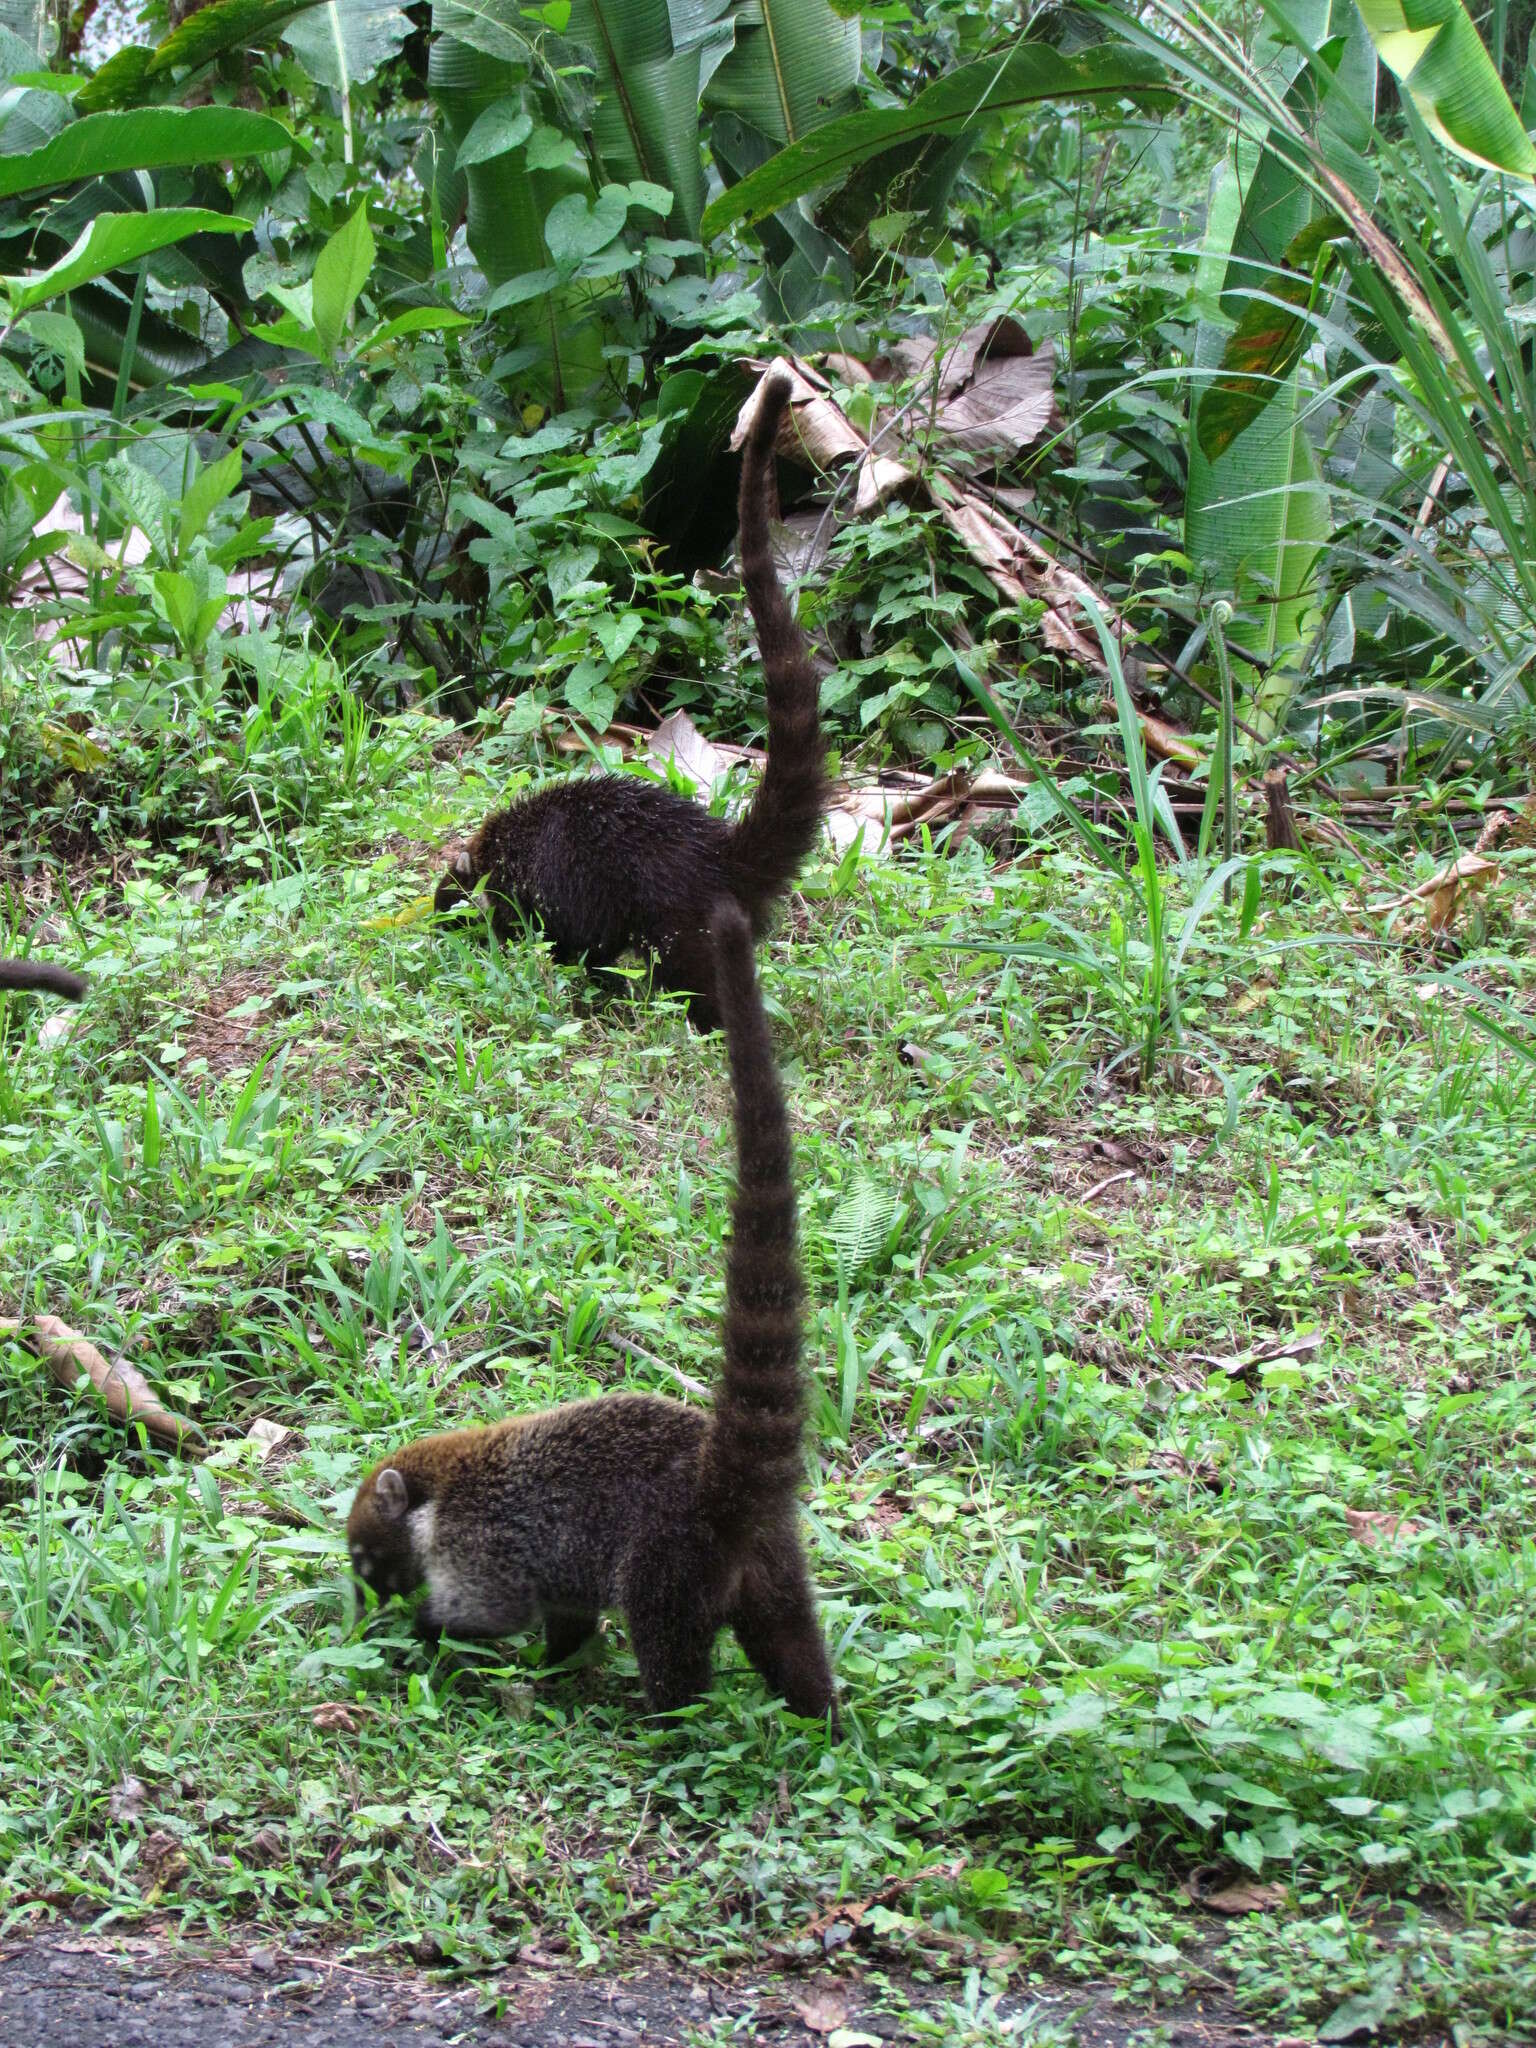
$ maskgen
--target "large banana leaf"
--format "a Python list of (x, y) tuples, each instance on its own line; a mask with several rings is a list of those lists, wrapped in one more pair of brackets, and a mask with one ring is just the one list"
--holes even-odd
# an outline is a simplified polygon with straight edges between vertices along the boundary
[(1459, 0), (1358, 0), (1359, 9), (1382, 62), (1393, 72), (1427, 127), (1454, 153), (1489, 170), (1528, 179), (1536, 175), (1536, 150), (1510, 101), (1483, 40)]
[(593, 52), (599, 79), (592, 115), (592, 132), (607, 178), (619, 180), (642, 178), (673, 191), (673, 225), (678, 233), (695, 236), (704, 203), (704, 180), (698, 128), (701, 69), (701, 44), (676, 48), (667, 0), (573, 0), (566, 34)]
[[(140, 307), (128, 384), (129, 390), (136, 393), (172, 382), (187, 382), (207, 369), (209, 357), (200, 340), (146, 305)], [(108, 281), (71, 289), (69, 310), (84, 338), (87, 367), (94, 376), (116, 380), (121, 370), (131, 324), (131, 300)]]
[(27, 69), (42, 70), (58, 47), (57, 17), (49, 0), (0, 0), (0, 26), (25, 47), (28, 54)]
[[(517, 99), (526, 86), (528, 50), (515, 0), (477, 0), (473, 10), (455, 0), (436, 0), (428, 83), (447, 130), (446, 143), (451, 151), (493, 106)], [(585, 179), (575, 166), (530, 169), (526, 142), (458, 170), (467, 190), (466, 236), (492, 290), (550, 269), (543, 223), (561, 198), (583, 190)], [(587, 316), (594, 294), (590, 286), (568, 284), (533, 294), (518, 315), (518, 335), (535, 354), (529, 368), (559, 399), (600, 377), (603, 367), (602, 334)], [(475, 36), (475, 43), (440, 31), (444, 17)], [(522, 49), (522, 62), (486, 51), (488, 41), (500, 49)]]
[[(8, 84), (0, 87), (0, 155), (24, 155), (42, 147), (63, 130), (73, 116), (66, 100), (54, 91)], [(24, 74), (33, 62), (20, 44), (0, 30), (0, 64), (8, 74)]]
[[(695, 237), (705, 196), (700, 126), (700, 104), (750, 106), (776, 140), (795, 134), (847, 100), (859, 78), (859, 31), (822, 0), (571, 0), (559, 44), (530, 38), (530, 18), (518, 0), (436, 0), (430, 84), (456, 148), (483, 117), (507, 142), (486, 153), (481, 134), (459, 170), (467, 184), (469, 244), (493, 289), (492, 306), (516, 307), (519, 336), (541, 352), (556, 388), (567, 391), (601, 372), (604, 337), (590, 316), (611, 294), (611, 284), (557, 278), (559, 252), (550, 249), (551, 219), (599, 219), (613, 184), (644, 184), (672, 193), (672, 233)], [(521, 133), (518, 111), (551, 120), (582, 146), (562, 165), (556, 151)], [(575, 92), (568, 52), (587, 57), (585, 97)]]
[[(961, 134), (991, 115), (1014, 113), (1054, 98), (1081, 101), (1132, 99), (1144, 105), (1167, 102), (1166, 75), (1156, 60), (1134, 51), (1105, 45), (1078, 56), (1067, 56), (1045, 43), (1020, 42), (1005, 55), (963, 66), (921, 91), (905, 107), (870, 109), (827, 121), (716, 198), (706, 210), (700, 229), (707, 240), (734, 223), (755, 224), (816, 188), (834, 184), (874, 156), (926, 136)], [(759, 107), (755, 127), (775, 113), (771, 102)]]
[[(1236, 598), (1245, 611), (1245, 636), (1272, 678), (1258, 715), (1271, 721), (1281, 717), (1313, 598), (1312, 577), (1331, 525), (1328, 497), (1306, 434), (1300, 358), (1309, 329), (1291, 287), (1320, 210), (1310, 184), (1300, 173), (1295, 151), (1272, 136), (1253, 163), (1230, 163), (1214, 196), (1198, 282), (1197, 370), (1221, 369), (1220, 377), (1197, 380), (1191, 405), (1185, 551), (1209, 572), (1214, 590)], [(1317, 136), (1324, 155), (1356, 172), (1374, 98), (1375, 58), (1353, 0), (1303, 0), (1287, 14), (1289, 32), (1307, 43), (1314, 57), (1262, 47), (1256, 63), (1287, 62), (1296, 72), (1285, 101), (1298, 126)]]
[(98, 216), (59, 261), (42, 271), (0, 280), (14, 317), (97, 278), (198, 233), (247, 232), (252, 224), (247, 220), (194, 208), (163, 208), (148, 214), (109, 213)]
[(89, 115), (73, 122), (41, 147), (23, 153), (0, 156), (0, 199), (124, 171), (196, 166), (205, 162), (253, 156), (290, 147), (293, 137), (281, 123), (265, 115), (230, 108), (209, 106), (191, 109), (171, 107)]
[(370, 79), (382, 65), (398, 53), (410, 33), (411, 23), (393, 0), (323, 0), (294, 17), (283, 30), (282, 37), (312, 81), (337, 92)]
[(756, 0), (756, 6), (737, 8), (735, 41), (710, 78), (704, 101), (712, 109), (729, 110), (782, 146), (793, 143), (852, 107), (860, 75), (861, 35), (858, 19), (841, 16), (824, 0)]

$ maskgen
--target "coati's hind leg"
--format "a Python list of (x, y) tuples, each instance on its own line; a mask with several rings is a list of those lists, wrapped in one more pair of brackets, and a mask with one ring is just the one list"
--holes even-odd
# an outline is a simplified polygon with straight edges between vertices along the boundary
[(806, 1564), (797, 1537), (792, 1533), (761, 1539), (746, 1569), (730, 1621), (745, 1653), (773, 1693), (782, 1697), (792, 1714), (825, 1721), (830, 1712), (833, 1734), (839, 1733), (833, 1676)]
[(706, 1612), (702, 1574), (691, 1569), (689, 1561), (675, 1553), (641, 1555), (632, 1561), (623, 1613), (650, 1711), (662, 1713), (694, 1703), (709, 1689), (712, 1675), (712, 1647), (718, 1621)]
[(721, 1020), (715, 989), (716, 960), (708, 932), (670, 934), (658, 952), (653, 977), (655, 984), (687, 999), (690, 1020), (700, 1033), (719, 1029)]
[(596, 1632), (599, 1618), (595, 1613), (572, 1611), (546, 1613), (544, 1624), (546, 1650), (545, 1665), (550, 1666), (562, 1664), (577, 1654)]

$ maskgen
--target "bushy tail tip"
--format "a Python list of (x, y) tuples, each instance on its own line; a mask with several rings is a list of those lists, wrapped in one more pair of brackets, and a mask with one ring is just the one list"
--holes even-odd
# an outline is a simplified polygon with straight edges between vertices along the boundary
[(792, 393), (792, 380), (786, 372), (778, 371), (769, 374), (760, 386), (757, 402), (746, 439), (754, 450), (764, 450), (773, 444)]

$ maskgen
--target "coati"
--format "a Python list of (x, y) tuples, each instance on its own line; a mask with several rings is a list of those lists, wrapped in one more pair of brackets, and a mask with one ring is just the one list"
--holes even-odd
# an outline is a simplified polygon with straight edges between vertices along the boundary
[(538, 919), (559, 960), (600, 970), (631, 947), (653, 956), (655, 984), (688, 996), (694, 1022), (703, 1030), (719, 1023), (707, 926), (712, 906), (724, 896), (736, 900), (759, 937), (815, 843), (829, 788), (819, 725), (818, 683), (806, 643), (775, 571), (768, 527), (777, 507), (773, 444), (792, 388), (782, 372), (764, 381), (744, 449), (739, 501), (741, 563), (747, 599), (757, 629), (766, 682), (768, 732), (766, 769), (751, 806), (732, 824), (670, 791), (626, 776), (580, 777), (541, 787), (487, 818), (437, 885), (434, 908), (441, 915), (458, 910), (484, 876), (497, 938), (506, 941), (526, 914)]
[(89, 983), (85, 977), (46, 961), (0, 959), (0, 990), (34, 991), (50, 993), (71, 1001), (82, 1001), (88, 993)]
[(788, 1120), (754, 972), (752, 929), (740, 906), (724, 901), (710, 923), (732, 1080), (738, 1159), (723, 1327), (723, 1368), (712, 1414), (651, 1394), (614, 1394), (567, 1403), (530, 1415), (420, 1439), (378, 1463), (363, 1480), (350, 1510), (347, 1534), (353, 1570), (380, 1598), (427, 1589), (420, 1620), (429, 1636), (496, 1637), (543, 1625), (549, 1662), (565, 1661), (594, 1632), (600, 1610), (622, 1609), (650, 1709), (665, 1712), (696, 1700), (710, 1684), (712, 1640), (727, 1625), (770, 1687), (799, 1715), (837, 1721), (833, 1682), (798, 1527), (803, 1397), (799, 1368), (801, 1287)]

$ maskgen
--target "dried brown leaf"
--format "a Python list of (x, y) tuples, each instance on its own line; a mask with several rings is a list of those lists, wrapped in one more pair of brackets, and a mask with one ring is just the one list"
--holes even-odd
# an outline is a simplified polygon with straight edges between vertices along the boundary
[[(1107, 671), (1096, 635), (1088, 629), (1080, 598), (1092, 597), (1112, 632), (1120, 635), (1120, 621), (1111, 603), (1083, 578), (1056, 560), (1041, 544), (1007, 518), (988, 494), (949, 478), (941, 490), (927, 490), (931, 500), (1000, 593), (1011, 602), (1043, 601), (1041, 632), (1046, 645), (1102, 677)], [(777, 358), (763, 374), (781, 371), (791, 377), (792, 394), (776, 443), (780, 453), (826, 472), (859, 463), (858, 506), (867, 512), (897, 493), (913, 495), (928, 489), (924, 479), (871, 442), (843, 415), (821, 374), (801, 359)], [(971, 352), (951, 352), (941, 376), (941, 395), (948, 379), (956, 390), (979, 377), (988, 360), (1033, 362), (1044, 356), (1018, 358), (998, 353), (1000, 322), (963, 339)], [(741, 408), (729, 445), (741, 446), (760, 399), (761, 382)], [(1049, 367), (1027, 371), (1031, 384)]]
[(879, 789), (866, 788), (852, 790), (826, 813), (825, 825), (838, 854), (845, 853), (862, 831), (862, 857), (868, 859), (881, 856), (889, 852), (893, 794)]
[(848, 2016), (846, 2000), (840, 1991), (832, 1987), (812, 1986), (803, 1996), (796, 2000), (796, 2009), (803, 2023), (812, 2033), (829, 2034), (844, 2026)]
[(1006, 461), (1054, 429), (1058, 421), (1053, 388), (1053, 356), (1048, 342), (1036, 351), (1019, 323), (1006, 316), (969, 331), (945, 357), (939, 380), (942, 399), (933, 423), (942, 439), (972, 455)]
[(109, 1361), (98, 1348), (53, 1315), (38, 1314), (24, 1320), (0, 1316), (0, 1335), (11, 1335), (26, 1344), (46, 1361), (57, 1383), (72, 1391), (82, 1373), (87, 1377), (114, 1418), (124, 1424), (141, 1423), (148, 1433), (180, 1451), (189, 1440), (204, 1442), (203, 1432), (193, 1421), (164, 1406), (141, 1373), (126, 1360)]
[(1251, 1880), (1239, 1880), (1209, 1892), (1203, 1891), (1194, 1883), (1186, 1883), (1184, 1890), (1193, 1902), (1211, 1911), (1227, 1916), (1237, 1916), (1255, 1912), (1267, 1912), (1283, 1904), (1286, 1896), (1283, 1886), (1273, 1883), (1261, 1883)]
[(147, 1797), (146, 1787), (136, 1776), (125, 1774), (109, 1795), (109, 1812), (112, 1819), (121, 1822), (135, 1817), (142, 1808)]
[(321, 1703), (314, 1708), (311, 1715), (312, 1725), (317, 1731), (353, 1734), (357, 1733), (357, 1725), (349, 1706), (343, 1702), (330, 1701)]
[(870, 453), (860, 459), (854, 498), (854, 511), (859, 516), (867, 516), (894, 498), (911, 499), (919, 493), (920, 483), (915, 473), (903, 463), (892, 457)]
[(677, 710), (663, 720), (652, 735), (646, 749), (648, 760), (663, 770), (671, 761), (692, 781), (701, 796), (707, 799), (717, 782), (729, 772), (731, 760), (703, 736), (685, 710)]
[(1242, 1354), (1210, 1354), (1194, 1352), (1186, 1354), (1210, 1370), (1223, 1372), (1232, 1378), (1244, 1378), (1252, 1374), (1260, 1365), (1309, 1356), (1323, 1346), (1325, 1333), (1314, 1331), (1292, 1338), (1277, 1341)]
[(1501, 871), (1496, 863), (1475, 852), (1468, 852), (1459, 856), (1438, 873), (1383, 907), (1389, 910), (1401, 909), (1416, 901), (1423, 902), (1427, 924), (1432, 932), (1442, 932), (1450, 927), (1460, 904), (1465, 897), (1489, 887), (1500, 878)]
[(864, 1899), (841, 1901), (807, 1923), (805, 1933), (829, 1946), (828, 1937), (841, 1927), (849, 1931), (857, 1929), (870, 1909), (877, 1905), (892, 1907), (898, 1899), (933, 1877), (957, 1878), (964, 1865), (958, 1858), (948, 1864), (926, 1866), (904, 1877), (893, 1878)]
[(246, 1441), (256, 1446), (258, 1461), (263, 1462), (292, 1434), (289, 1428), (267, 1418), (259, 1417), (252, 1422), (247, 1432)]
[(146, 1838), (140, 1851), (140, 1867), (147, 1881), (147, 1888), (157, 1892), (183, 1875), (188, 1867), (187, 1859), (176, 1837), (166, 1830), (156, 1830)]
[(273, 1824), (268, 1824), (261, 1827), (251, 1839), (246, 1852), (248, 1859), (262, 1865), (271, 1865), (282, 1861), (288, 1853), (286, 1838), (282, 1830)]
[(1344, 1516), (1350, 1535), (1364, 1547), (1387, 1547), (1420, 1533), (1422, 1525), (1406, 1517), (1399, 1516), (1387, 1511), (1349, 1508), (1345, 1507)]
[(760, 404), (763, 385), (772, 374), (783, 373), (791, 380), (791, 398), (778, 429), (776, 448), (786, 458), (822, 470), (839, 468), (867, 456), (869, 441), (850, 422), (830, 394), (823, 379), (802, 362), (780, 357), (771, 362), (739, 411), (729, 444), (732, 450), (741, 448)]

